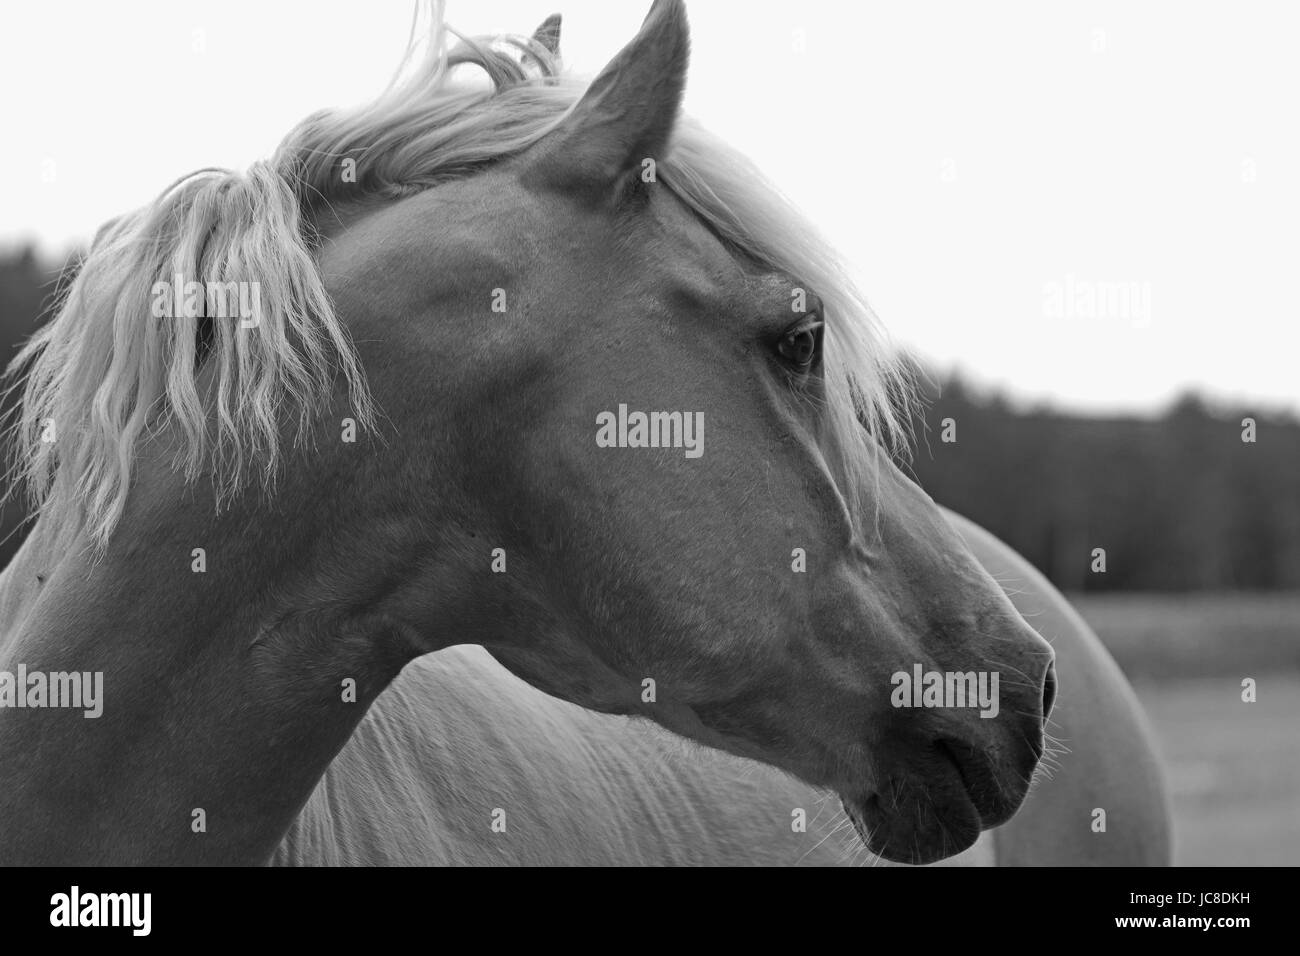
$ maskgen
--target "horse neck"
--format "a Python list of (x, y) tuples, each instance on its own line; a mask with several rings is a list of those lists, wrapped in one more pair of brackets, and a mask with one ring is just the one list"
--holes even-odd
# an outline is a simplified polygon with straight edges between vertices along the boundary
[[(88, 718), (83, 709), (26, 706), (0, 706), (0, 766), (5, 767), (0, 796), (0, 863), (264, 863), (326, 769), (372, 702), (413, 654), (366, 615), (286, 610), (275, 580), (288, 552), (267, 553), (244, 544), (252, 535), (153, 530), (154, 538), (119, 534), (101, 559), (94, 560), (81, 540), (67, 548), (43, 520), (0, 579), (0, 672), (62, 673), (102, 674), (102, 714)], [(194, 571), (192, 544), (206, 542), (206, 571)]]

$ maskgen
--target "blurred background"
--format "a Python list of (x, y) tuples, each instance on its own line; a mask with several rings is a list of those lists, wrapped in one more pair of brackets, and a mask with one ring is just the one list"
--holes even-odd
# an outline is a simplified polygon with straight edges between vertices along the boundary
[[(1191, 865), (1295, 865), (1300, 862), (1300, 454), (1300, 420), (1292, 413), (1268, 414), (1214, 401), (1212, 393), (1186, 393), (1155, 414), (1106, 417), (1078, 415), (1012, 401), (955, 376), (930, 390), (933, 403), (925, 414), (928, 438), (919, 444), (914, 474), (934, 498), (982, 524), (1031, 560), (1077, 606), (1133, 682), (1160, 742), (1174, 802), (1177, 863)], [(1261, 436), (1256, 444), (1242, 442), (1243, 418), (1255, 418)], [(1259, 684), (1258, 702), (1243, 703), (1241, 681), (1250, 676)], [(1092, 549), (1105, 548), (1106, 572), (1093, 573)], [(940, 441), (944, 419), (955, 423), (957, 442)]]
[[(1300, 256), (1300, 62), (1293, 50), (1300, 7), (1282, 2), (1131, 3), (872, 3), (688, 2), (694, 35), (686, 108), (744, 150), (844, 249), (885, 324), (914, 360), (926, 394), (912, 473), (937, 500), (979, 522), (1027, 557), (1077, 605), (1134, 683), (1152, 721), (1169, 770), (1180, 864), (1298, 864), (1300, 857), (1300, 288), (1294, 280)], [(136, 0), (111, 6), (76, 0), (66, 5), (21, 5), (0, 41), (0, 96), (12, 145), (0, 153), (0, 352), (6, 355), (35, 328), (59, 278), (104, 220), (148, 201), (173, 179), (203, 165), (244, 166), (270, 152), (282, 134), (313, 109), (362, 102), (386, 84), (408, 39), (412, 4), (286, 3)], [(528, 32), (550, 12), (564, 13), (562, 51), (575, 72), (594, 73), (635, 31), (649, 3), (642, 0), (450, 0), (447, 19), (466, 33)], [(1, 563), (21, 542), (23, 508), (11, 500), (0, 513)], [(1258, 702), (1241, 701), (1242, 679), (1258, 681)], [(1093, 549), (1106, 549), (1106, 571), (1093, 571)]]

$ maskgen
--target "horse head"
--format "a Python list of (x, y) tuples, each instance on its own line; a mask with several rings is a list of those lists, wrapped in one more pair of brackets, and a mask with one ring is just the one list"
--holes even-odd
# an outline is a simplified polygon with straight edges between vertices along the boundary
[[(681, 3), (657, 2), (637, 35), (535, 143), (483, 171), (361, 215), (333, 234), (322, 267), (355, 337), (378, 404), (400, 427), (401, 441), (386, 452), (399, 463), (383, 512), (446, 534), (438, 562), (418, 564), (412, 594), (439, 594), (406, 622), (427, 647), (481, 641), (506, 667), (549, 693), (601, 711), (644, 716), (687, 738), (774, 765), (837, 792), (870, 849), (891, 859), (924, 862), (956, 852), (1018, 809), (1040, 754), (1054, 684), (1051, 649), (1021, 618), (923, 491), (904, 475), (889, 452), (898, 388), (864, 307), (807, 232), (751, 171), (678, 116), (688, 61), (688, 29)], [(976, 685), (1000, 700), (977, 705)]]

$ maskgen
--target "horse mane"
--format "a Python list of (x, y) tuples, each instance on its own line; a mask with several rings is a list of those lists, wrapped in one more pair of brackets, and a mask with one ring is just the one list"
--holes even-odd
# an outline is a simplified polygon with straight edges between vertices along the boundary
[[(174, 443), (174, 466), (190, 481), (206, 474), (214, 484), (218, 509), (253, 481), (271, 482), (284, 452), (285, 425), (293, 421), (292, 445), (306, 442), (313, 420), (332, 402), (340, 379), (358, 426), (373, 429), (377, 414), (346, 327), (334, 308), (315, 260), (318, 227), (336, 203), (396, 200), (465, 176), (526, 150), (556, 126), (586, 88), (564, 74), (549, 44), (521, 37), (465, 38), (445, 27), (441, 0), (419, 5), (410, 46), (392, 83), (364, 107), (315, 113), (290, 132), (271, 157), (242, 173), (207, 168), (180, 179), (150, 204), (103, 226), (46, 324), (23, 347), (6, 372), (9, 391), (22, 390), (9, 425), (13, 487), (26, 487), (34, 511), (69, 522), (101, 549), (122, 517), (140, 443), (167, 430)], [(828, 405), (843, 448), (907, 450), (911, 390), (902, 364), (892, 354), (868, 305), (855, 288), (837, 254), (745, 158), (685, 118), (658, 170), (659, 178), (721, 236), (752, 257), (807, 283), (826, 303)], [(151, 314), (152, 289), (178, 276), (201, 283), (258, 282), (258, 323), (250, 328), (206, 314), (157, 318)], [(462, 66), (475, 66), (489, 83), (464, 81)], [(861, 440), (863, 424), (877, 440)]]

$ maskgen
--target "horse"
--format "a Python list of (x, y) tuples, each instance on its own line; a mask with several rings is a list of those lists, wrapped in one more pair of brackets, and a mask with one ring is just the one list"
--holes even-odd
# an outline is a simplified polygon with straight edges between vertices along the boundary
[[(25, 707), (0, 697), (0, 861), (9, 864), (1161, 864), (1171, 846), (1161, 770), (1138, 702), (1105, 650), (1059, 594), (1006, 545), (933, 501), (904, 473), (911, 397), (906, 371), (835, 253), (744, 158), (680, 113), (690, 38), (681, 0), (656, 0), (638, 33), (587, 86), (560, 70), (557, 17), (530, 36), (451, 39), (439, 3), (427, 8), (395, 81), (367, 106), (309, 116), (268, 159), (241, 173), (204, 169), (101, 230), (55, 314), (14, 359), (14, 467), (36, 514), (31, 533), (0, 579), (0, 673), (103, 679), (98, 716), (19, 688)], [(254, 293), (235, 316), (213, 289)]]

